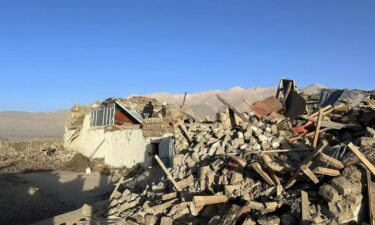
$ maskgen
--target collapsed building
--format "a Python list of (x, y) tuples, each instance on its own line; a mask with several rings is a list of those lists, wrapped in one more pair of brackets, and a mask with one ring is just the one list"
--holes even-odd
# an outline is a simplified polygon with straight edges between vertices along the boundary
[[(126, 167), (130, 168), (136, 164), (140, 163), (145, 166), (151, 165), (153, 156), (157, 155), (161, 158), (168, 160), (171, 156), (172, 149), (173, 125), (182, 115), (179, 108), (174, 106), (167, 106), (167, 117), (159, 117), (160, 110), (156, 110), (156, 117), (150, 118), (143, 118), (141, 114), (143, 105), (150, 99), (139, 97), (135, 97), (129, 100), (123, 100), (109, 99), (103, 102), (93, 104), (89, 107), (76, 106), (72, 108), (71, 118), (69, 119), (64, 136), (64, 146), (66, 149), (75, 150), (90, 158), (103, 158), (106, 165), (114, 167)], [(160, 103), (155, 102), (157, 109), (161, 108)]]
[[(323, 90), (320, 94), (313, 96), (306, 96), (297, 89), (294, 81), (282, 79), (276, 95), (250, 105), (248, 112), (239, 112), (219, 95), (218, 99), (226, 106), (218, 113), (215, 121), (196, 122), (182, 117), (174, 121), (167, 133), (173, 142), (173, 147), (168, 148), (168, 156), (161, 154), (151, 154), (158, 164), (128, 179), (121, 178), (108, 200), (92, 206), (86, 206), (72, 213), (53, 218), (54, 224), (67, 224), (66, 216), (73, 217), (75, 223), (88, 224), (145, 224), (149, 225), (196, 224), (294, 225), (301, 224), (373, 224), (374, 201), (372, 176), (375, 176), (375, 155), (373, 151), (375, 144), (375, 101), (372, 93), (363, 91), (353, 91)], [(83, 143), (92, 129), (96, 134), (95, 128), (88, 128), (93, 117), (93, 110), (84, 114), (82, 128), (70, 129), (65, 139), (68, 146), (75, 141), (79, 149), (79, 139)], [(126, 138), (131, 127), (137, 126), (137, 132), (145, 132), (143, 125), (147, 124), (144, 119), (134, 124), (121, 125), (125, 133), (114, 125), (99, 130), (104, 136), (109, 134), (108, 140), (116, 141), (110, 132), (116, 132)], [(107, 162), (112, 163), (106, 152), (129, 151), (121, 157), (132, 158), (133, 150), (123, 147), (113, 148), (109, 142), (102, 150)], [(128, 110), (121, 111), (132, 121), (138, 121), (128, 105)], [(152, 137), (160, 137), (160, 134), (142, 138), (147, 143), (152, 143)], [(139, 148), (138, 153), (147, 152), (148, 144), (141, 144), (146, 148)], [(90, 154), (97, 144), (92, 144), (85, 154)], [(117, 144), (131, 148), (131, 139), (127, 145), (123, 142)]]

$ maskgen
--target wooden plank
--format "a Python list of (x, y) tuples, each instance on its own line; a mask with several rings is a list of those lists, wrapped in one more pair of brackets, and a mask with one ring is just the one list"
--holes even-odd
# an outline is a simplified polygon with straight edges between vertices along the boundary
[(281, 195), (283, 190), (283, 186), (281, 185), (276, 185), (276, 196), (280, 196)]
[(374, 112), (375, 110), (375, 106), (370, 103), (368, 103), (368, 105)]
[(114, 195), (117, 191), (119, 187), (123, 182), (124, 181), (124, 177), (122, 176), (118, 183), (116, 185), (110, 196), (110, 200), (111, 199), (115, 196)]
[(283, 105), (285, 105), (287, 99), (291, 91), (292, 87), (292, 82), (289, 82), (288, 85), (286, 92), (287, 93), (284, 93)]
[(276, 211), (279, 207), (280, 206), (278, 202), (270, 202), (262, 203), (254, 201), (248, 201), (247, 205), (245, 205), (251, 209), (258, 210), (258, 211), (270, 213)]
[(308, 147), (304, 148), (288, 149), (279, 149), (271, 150), (267, 150), (261, 151), (263, 150), (257, 151), (250, 151), (246, 152), (245, 150), (245, 154), (253, 154), (268, 153), (272, 154), (273, 153), (285, 153), (297, 151), (311, 151), (315, 149)]
[(349, 147), (349, 148), (358, 158), (366, 167), (368, 169), (369, 169), (372, 174), (375, 175), (375, 168), (373, 164), (363, 155), (357, 147), (350, 142), (347, 146)]
[(320, 183), (319, 182), (319, 180), (316, 176), (306, 165), (302, 165), (300, 168), (303, 173), (311, 180), (316, 184)]
[(168, 170), (158, 156), (159, 155), (155, 155), (154, 157), (164, 172), (167, 176), (167, 177), (171, 182), (178, 192), (181, 192), (182, 190), (172, 176)]
[(316, 126), (315, 135), (314, 133), (313, 147), (316, 148), (317, 146), (320, 130), (321, 123), (323, 115), (323, 111), (321, 110), (320, 110), (318, 116), (318, 118)]
[[(312, 164), (312, 160), (316, 157), (326, 148), (328, 144), (326, 140), (323, 140), (321, 146), (314, 151), (301, 165), (305, 165), (308, 167)], [(296, 180), (301, 173), (302, 172), (300, 168), (299, 168), (283, 188), (288, 189), (294, 185), (297, 180)]]
[(191, 139), (187, 130), (185, 126), (181, 124), (177, 126), (180, 128), (180, 129), (183, 135), (187, 140), (190, 144), (191, 143)]
[(328, 110), (332, 109), (332, 106), (330, 105), (327, 106), (315, 112), (308, 117), (308, 121), (309, 119), (310, 121), (315, 118), (319, 115), (320, 110), (322, 110), (324, 114), (328, 114), (329, 112)]
[(344, 168), (344, 164), (340, 161), (323, 153), (320, 153), (319, 158), (320, 160), (337, 169), (342, 169)]
[(313, 172), (316, 174), (326, 175), (328, 176), (335, 177), (340, 176), (340, 171), (333, 169), (326, 168), (322, 167), (318, 167), (313, 170)]
[(272, 169), (271, 164), (272, 160), (271, 159), (267, 154), (264, 153), (262, 154), (261, 155), (266, 166), (266, 168), (269, 174), (276, 185), (281, 185), (281, 184), (280, 180)]
[(229, 198), (225, 195), (215, 195), (211, 196), (194, 196), (192, 201), (193, 205), (193, 210), (192, 215), (196, 216), (197, 215), (198, 215), (201, 210), (202, 210), (204, 206), (209, 205), (223, 203), (225, 203), (229, 201)]
[(375, 223), (375, 217), (374, 219), (375, 213), (375, 184), (373, 181), (372, 183), (371, 173), (368, 171), (370, 170), (366, 170), (367, 183), (368, 195), (369, 216), (370, 221), (370, 225), (374, 225)]
[(302, 220), (301, 224), (304, 225), (308, 225), (310, 224), (309, 220), (310, 214), (309, 206), (308, 193), (302, 190), (301, 191), (301, 220)]
[(255, 162), (250, 165), (254, 168), (254, 169), (264, 180), (267, 184), (271, 185), (275, 185), (275, 184), (270, 176), (263, 170), (258, 162)]
[(217, 95), (218, 100), (222, 102), (225, 105), (231, 110), (240, 118), (244, 121), (246, 121), (246, 119), (242, 113), (241, 113), (236, 109), (229, 103), (219, 95), (217, 93), (216, 97)]
[(279, 81), (278, 88), (276, 94), (276, 96), (274, 97), (279, 98), (279, 95), (281, 91), (282, 87), (282, 85), (283, 77), (281, 77)]

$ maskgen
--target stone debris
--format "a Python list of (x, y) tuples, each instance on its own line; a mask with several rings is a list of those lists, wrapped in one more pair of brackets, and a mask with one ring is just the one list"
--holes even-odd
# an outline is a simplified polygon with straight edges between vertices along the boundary
[[(347, 145), (351, 142), (355, 143), (369, 160), (374, 164), (375, 154), (369, 150), (374, 148), (375, 138), (375, 111), (367, 106), (367, 98), (352, 108), (327, 106), (325, 112), (318, 117), (318, 113), (301, 116), (293, 119), (281, 117), (265, 117), (272, 112), (283, 113), (279, 106), (269, 111), (257, 105), (251, 108), (267, 111), (263, 113), (240, 113), (218, 95), (219, 100), (226, 106), (218, 112), (216, 121), (194, 122), (190, 120), (180, 120), (174, 126), (174, 149), (171, 167), (167, 169), (157, 156), (158, 165), (144, 173), (149, 175), (154, 170), (162, 168), (164, 172), (159, 180), (147, 183), (134, 179), (129, 183), (125, 182), (113, 196), (106, 210), (93, 213), (95, 217), (103, 218), (120, 217), (128, 224), (160, 224), (164, 225), (195, 224), (295, 225), (300, 224), (345, 224), (351, 222), (366, 222), (361, 212), (365, 207), (363, 200), (366, 195), (363, 180), (364, 169), (355, 164), (359, 161), (348, 149)], [(308, 194), (306, 198), (303, 221), (301, 214), (301, 190)], [(319, 144), (316, 148), (312, 147), (317, 139)], [(314, 112), (318, 112), (320, 108), (315, 108)], [(291, 100), (285, 100), (289, 105)]]

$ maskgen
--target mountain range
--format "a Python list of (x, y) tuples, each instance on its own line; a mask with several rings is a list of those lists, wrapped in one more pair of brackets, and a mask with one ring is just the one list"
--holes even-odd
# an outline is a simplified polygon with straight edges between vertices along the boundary
[[(69, 110), (61, 110), (56, 112), (36, 112), (6, 111), (0, 112), (0, 138), (37, 138), (62, 137), (64, 132), (64, 125), (69, 115)], [(276, 91), (275, 87), (266, 88), (256, 87), (247, 89), (240, 87), (234, 87), (227, 90), (212, 90), (204, 92), (194, 93), (188, 93), (187, 95), (185, 104), (187, 112), (195, 116), (195, 117), (203, 119), (207, 116), (213, 117), (216, 113), (223, 105), (217, 98), (216, 95), (219, 94), (236, 108), (240, 111), (244, 111), (248, 110), (248, 104), (244, 102), (246, 100), (251, 103), (253, 103), (269, 96), (275, 95)], [(154, 98), (161, 102), (165, 102), (169, 104), (182, 104), (184, 98), (184, 94), (161, 93), (153, 93), (145, 95), (147, 97)], [(313, 84), (301, 90), (309, 94), (317, 93), (323, 86), (319, 84)]]

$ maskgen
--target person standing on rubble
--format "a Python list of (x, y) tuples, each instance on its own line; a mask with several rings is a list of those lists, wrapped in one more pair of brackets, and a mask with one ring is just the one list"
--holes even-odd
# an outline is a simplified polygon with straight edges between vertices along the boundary
[(154, 105), (153, 107), (151, 100), (143, 109), (143, 117), (146, 118), (151, 118), (153, 115), (154, 109)]
[(167, 102), (163, 102), (161, 111), (162, 117), (163, 118), (165, 118), (167, 114), (166, 103)]

